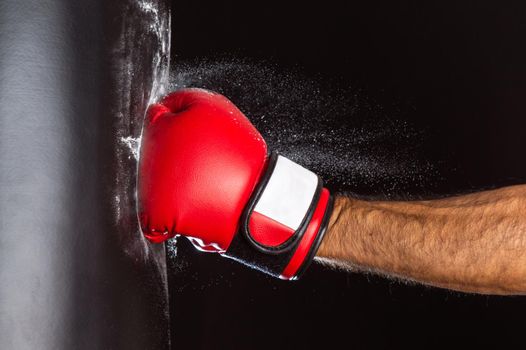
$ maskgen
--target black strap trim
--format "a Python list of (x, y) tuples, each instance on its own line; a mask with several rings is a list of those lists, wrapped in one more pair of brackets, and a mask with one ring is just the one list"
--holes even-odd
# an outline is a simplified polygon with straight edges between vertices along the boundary
[(308, 254), (304, 260), (302, 264), (296, 273), (293, 279), (299, 279), (305, 272), (312, 262), (317, 252), (326, 233), (334, 205), (334, 197), (331, 195), (329, 198), (325, 211), (323, 219), (315, 240), (311, 246), (310, 250)]
[(275, 277), (280, 277), (282, 272), (289, 262), (293, 254), (293, 249), (279, 254), (268, 254), (254, 248), (254, 245), (247, 240), (246, 235), (242, 234), (239, 231), (234, 237), (227, 250), (223, 255), (224, 256), (235, 260), (253, 268)]

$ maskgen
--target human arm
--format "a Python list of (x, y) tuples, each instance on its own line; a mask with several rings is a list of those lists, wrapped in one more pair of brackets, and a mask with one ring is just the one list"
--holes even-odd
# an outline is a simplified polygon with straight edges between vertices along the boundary
[(419, 282), (435, 286), (467, 292), (490, 294), (526, 294), (526, 185), (521, 185), (442, 199), (421, 201), (366, 201), (344, 196), (337, 196), (327, 232), (315, 258), (323, 263), (354, 270), (369, 271)]

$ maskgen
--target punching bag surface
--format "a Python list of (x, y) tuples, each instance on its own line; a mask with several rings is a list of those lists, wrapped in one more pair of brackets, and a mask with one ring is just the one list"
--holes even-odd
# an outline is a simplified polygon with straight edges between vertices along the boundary
[(4, 0), (0, 4), (0, 349), (170, 349), (165, 258), (163, 246), (151, 246), (142, 237), (137, 223), (135, 203), (136, 148), (146, 107), (160, 92), (168, 71), (170, 26), (169, 9), (161, 0), (133, 1)]

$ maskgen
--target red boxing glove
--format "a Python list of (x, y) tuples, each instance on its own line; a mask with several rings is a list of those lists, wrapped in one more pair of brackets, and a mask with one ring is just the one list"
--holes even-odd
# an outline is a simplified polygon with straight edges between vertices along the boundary
[(235, 105), (222, 95), (200, 89), (187, 89), (170, 94), (157, 104), (150, 106), (145, 122), (142, 137), (138, 178), (139, 216), (143, 233), (153, 242), (162, 242), (176, 235), (186, 236), (199, 250), (217, 252), (282, 279), (296, 279), (312, 260), (324, 235), (332, 208), (331, 196), (317, 175), (276, 153), (268, 154), (266, 144), (257, 130)]

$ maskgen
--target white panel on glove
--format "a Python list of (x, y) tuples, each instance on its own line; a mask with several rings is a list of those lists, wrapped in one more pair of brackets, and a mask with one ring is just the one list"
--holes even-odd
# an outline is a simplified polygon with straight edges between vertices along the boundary
[(274, 170), (254, 210), (296, 231), (307, 213), (317, 189), (318, 181), (317, 175), (288, 159), (282, 156), (278, 156)]

